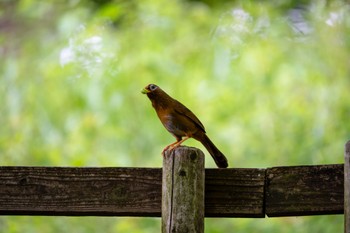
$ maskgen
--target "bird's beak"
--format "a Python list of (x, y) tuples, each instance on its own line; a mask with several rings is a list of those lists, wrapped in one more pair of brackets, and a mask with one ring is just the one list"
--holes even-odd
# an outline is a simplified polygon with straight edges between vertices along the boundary
[(145, 88), (141, 91), (142, 94), (146, 94), (150, 92), (150, 91)]

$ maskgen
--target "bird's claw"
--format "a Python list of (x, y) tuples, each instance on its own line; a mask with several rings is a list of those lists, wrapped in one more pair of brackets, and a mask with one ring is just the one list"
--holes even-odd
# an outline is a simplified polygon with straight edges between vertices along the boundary
[(171, 144), (167, 146), (163, 149), (162, 153), (163, 157), (165, 156), (165, 152), (168, 151), (170, 152), (175, 149), (178, 145), (174, 144), (176, 145), (173, 144)]

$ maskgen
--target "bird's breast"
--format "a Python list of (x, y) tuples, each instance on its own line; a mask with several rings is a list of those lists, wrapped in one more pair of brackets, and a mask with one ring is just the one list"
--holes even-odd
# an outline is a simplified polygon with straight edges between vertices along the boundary
[(179, 122), (177, 118), (174, 115), (167, 112), (162, 112), (164, 113), (158, 114), (158, 116), (164, 126), (168, 131), (174, 135), (179, 136), (186, 136), (186, 131), (180, 123), (179, 125)]

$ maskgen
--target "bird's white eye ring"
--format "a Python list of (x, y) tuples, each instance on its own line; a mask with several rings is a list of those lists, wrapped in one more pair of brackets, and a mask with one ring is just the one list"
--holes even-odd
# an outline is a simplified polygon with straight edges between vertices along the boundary
[(157, 87), (156, 85), (152, 84), (149, 86), (150, 91), (154, 91)]

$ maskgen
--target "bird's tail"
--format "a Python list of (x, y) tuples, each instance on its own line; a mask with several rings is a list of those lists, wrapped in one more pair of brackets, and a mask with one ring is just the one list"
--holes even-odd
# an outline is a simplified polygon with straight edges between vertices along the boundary
[(199, 141), (202, 143), (205, 148), (206, 148), (213, 158), (216, 164), (219, 168), (227, 168), (228, 166), (227, 158), (224, 155), (213, 143), (205, 133), (203, 133), (200, 137)]

